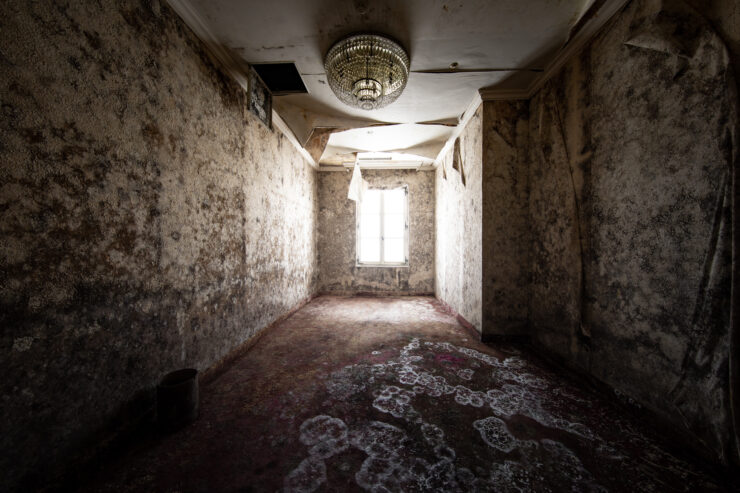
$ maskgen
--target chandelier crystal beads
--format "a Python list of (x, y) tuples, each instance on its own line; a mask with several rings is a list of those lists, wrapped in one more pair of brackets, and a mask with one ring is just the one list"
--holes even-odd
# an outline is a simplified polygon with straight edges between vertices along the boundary
[(325, 59), (325, 69), (330, 87), (338, 98), (347, 105), (366, 110), (378, 109), (394, 102), (405, 88), (408, 78), (410, 61), (408, 55), (398, 43), (383, 36), (372, 34), (360, 34), (350, 36), (336, 43), (328, 52)]

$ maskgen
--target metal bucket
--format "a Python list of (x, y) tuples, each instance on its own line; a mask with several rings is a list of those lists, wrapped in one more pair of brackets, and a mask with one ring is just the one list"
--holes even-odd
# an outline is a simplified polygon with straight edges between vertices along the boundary
[(166, 375), (157, 387), (157, 422), (160, 429), (165, 432), (173, 432), (192, 422), (198, 417), (199, 407), (198, 373), (196, 369), (189, 368), (175, 371)]

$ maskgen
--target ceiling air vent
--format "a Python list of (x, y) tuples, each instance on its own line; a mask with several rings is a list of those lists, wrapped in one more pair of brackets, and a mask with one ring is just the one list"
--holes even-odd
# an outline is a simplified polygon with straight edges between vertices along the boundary
[(299, 93), (306, 93), (308, 92), (294, 63), (268, 63), (264, 64), (252, 64), (252, 66), (269, 89), (273, 95), (281, 95)]

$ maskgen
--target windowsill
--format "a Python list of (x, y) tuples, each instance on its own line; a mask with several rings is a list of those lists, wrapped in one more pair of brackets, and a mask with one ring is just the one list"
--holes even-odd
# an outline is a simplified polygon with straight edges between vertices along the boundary
[(386, 268), (408, 268), (409, 264), (408, 263), (400, 264), (383, 264), (361, 263), (356, 263), (356, 267), (364, 267), (379, 268), (377, 267)]

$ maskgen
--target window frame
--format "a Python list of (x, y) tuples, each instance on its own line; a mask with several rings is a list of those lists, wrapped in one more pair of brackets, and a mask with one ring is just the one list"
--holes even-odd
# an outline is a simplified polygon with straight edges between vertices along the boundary
[(385, 194), (380, 194), (380, 202), (381, 206), (380, 215), (380, 252), (381, 262), (361, 262), (360, 258), (361, 248), (360, 224), (361, 220), (361, 203), (356, 203), (355, 213), (356, 219), (356, 227), (355, 231), (356, 235), (356, 267), (376, 267), (405, 268), (409, 267), (409, 192), (408, 183), (397, 187), (377, 187), (371, 188), (367, 191), (384, 191), (404, 189), (404, 219), (405, 223), (404, 234), (404, 262), (387, 262), (383, 261), (384, 253), (384, 218), (385, 214), (384, 205), (384, 200)]

